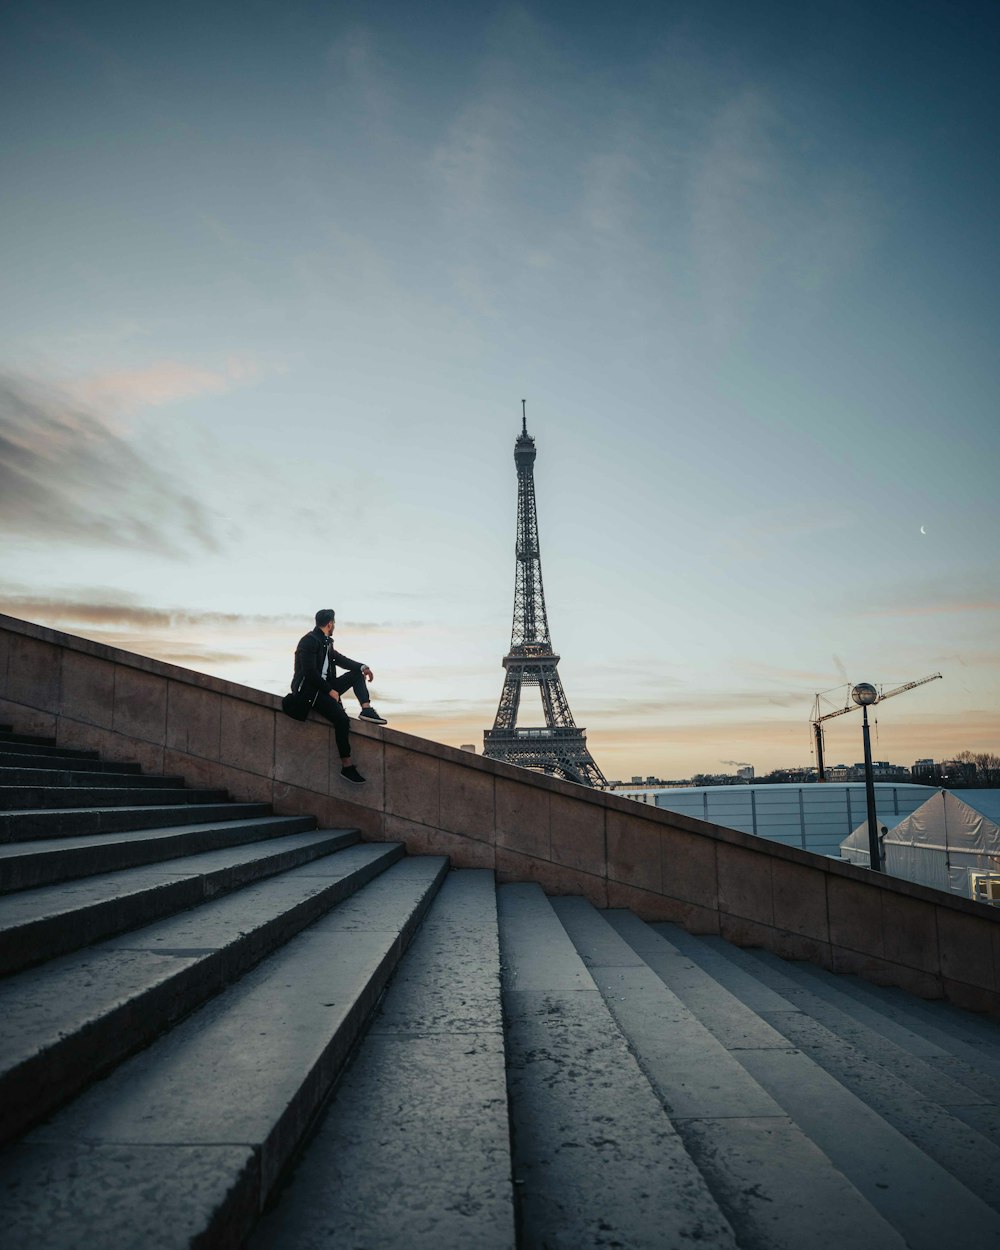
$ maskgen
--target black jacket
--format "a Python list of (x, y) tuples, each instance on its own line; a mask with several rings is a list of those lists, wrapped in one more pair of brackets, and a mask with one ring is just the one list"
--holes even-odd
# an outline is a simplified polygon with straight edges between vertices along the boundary
[[(291, 687), (294, 692), (303, 691), (310, 696), (322, 691), (328, 693), (333, 687), (336, 666), (356, 672), (364, 667), (362, 663), (345, 656), (333, 649), (332, 638), (328, 638), (320, 628), (316, 627), (298, 641), (295, 653), (295, 668)], [(329, 663), (325, 681), (322, 676), (323, 664), (328, 653)]]

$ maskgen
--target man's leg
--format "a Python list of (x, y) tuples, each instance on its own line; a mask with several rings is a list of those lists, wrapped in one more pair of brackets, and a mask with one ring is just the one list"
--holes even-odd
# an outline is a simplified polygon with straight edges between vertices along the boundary
[(348, 689), (352, 689), (362, 707), (360, 719), (376, 724), (383, 725), (387, 723), (386, 719), (375, 712), (371, 705), (369, 691), (361, 670), (353, 672), (348, 671), (334, 679), (334, 687), (343, 695)]
[(331, 722), (334, 728), (337, 747), (342, 766), (342, 775), (353, 781), (364, 780), (352, 764), (349, 731), (349, 718), (340, 701), (334, 699), (325, 693), (319, 693), (313, 708)]
[(348, 671), (334, 678), (334, 688), (342, 695), (348, 691), (352, 690), (362, 707), (370, 707), (370, 697), (367, 685), (363, 675), (360, 670), (354, 672)]

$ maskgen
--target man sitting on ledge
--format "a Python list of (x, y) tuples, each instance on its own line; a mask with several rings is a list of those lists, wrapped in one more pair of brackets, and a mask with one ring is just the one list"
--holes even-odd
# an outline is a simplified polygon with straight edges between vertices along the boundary
[[(340, 697), (349, 689), (353, 690), (361, 705), (360, 719), (379, 725), (388, 723), (371, 706), (366, 681), (373, 681), (373, 672), (367, 665), (344, 656), (333, 648), (332, 636), (335, 625), (335, 612), (331, 609), (322, 609), (315, 614), (316, 627), (299, 640), (295, 653), (295, 669), (291, 687), (293, 692), (301, 691), (316, 698), (312, 707), (333, 724), (337, 746), (342, 765), (341, 776), (350, 783), (361, 784), (366, 780), (352, 763), (349, 733), (349, 719)], [(336, 676), (336, 666), (348, 670), (341, 677)]]

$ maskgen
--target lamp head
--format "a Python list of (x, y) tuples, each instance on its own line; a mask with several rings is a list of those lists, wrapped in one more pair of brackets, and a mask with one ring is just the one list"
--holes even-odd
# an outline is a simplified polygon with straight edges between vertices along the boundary
[(869, 683), (863, 682), (854, 686), (851, 692), (851, 696), (854, 702), (860, 706), (869, 706), (876, 702), (878, 698), (878, 694), (876, 688)]

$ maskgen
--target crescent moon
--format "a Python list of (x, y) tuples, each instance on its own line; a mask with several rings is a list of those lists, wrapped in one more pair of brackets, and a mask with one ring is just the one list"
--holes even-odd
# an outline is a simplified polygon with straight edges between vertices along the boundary
[(920, 527), (920, 532), (922, 535), (926, 535), (926, 530), (923, 524)]

